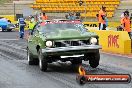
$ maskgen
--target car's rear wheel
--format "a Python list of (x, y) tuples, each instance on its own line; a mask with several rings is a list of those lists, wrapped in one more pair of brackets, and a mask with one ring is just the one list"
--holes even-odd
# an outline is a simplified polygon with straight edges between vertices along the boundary
[(100, 58), (100, 54), (98, 50), (96, 53), (91, 53), (91, 58), (89, 58), (89, 63), (92, 68), (96, 68), (99, 64)]
[(38, 65), (38, 59), (37, 58), (33, 58), (33, 56), (28, 48), (27, 47), (27, 52), (28, 64), (31, 65)]
[(11, 32), (13, 30), (11, 29), (7, 29), (7, 32)]
[(39, 61), (39, 66), (41, 71), (47, 71), (48, 66), (48, 62), (46, 58), (46, 57), (43, 56), (41, 49), (40, 49), (38, 53)]
[(5, 29), (2, 29), (2, 32), (5, 32)]

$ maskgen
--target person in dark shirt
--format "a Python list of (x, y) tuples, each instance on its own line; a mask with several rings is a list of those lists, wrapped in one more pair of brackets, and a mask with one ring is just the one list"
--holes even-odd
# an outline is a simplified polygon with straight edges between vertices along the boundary
[(81, 12), (76, 12), (76, 19), (80, 19), (80, 15), (81, 17), (80, 13)]

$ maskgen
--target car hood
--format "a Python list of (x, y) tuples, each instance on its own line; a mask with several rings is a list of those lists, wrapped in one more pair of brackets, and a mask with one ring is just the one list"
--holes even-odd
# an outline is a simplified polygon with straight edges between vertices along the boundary
[(82, 39), (92, 37), (98, 37), (97, 34), (96, 34), (93, 32), (88, 32), (84, 31), (86, 32), (81, 32), (77, 30), (73, 29), (75, 30), (59, 30), (59, 32), (58, 33), (52, 32), (46, 34), (42, 33), (44, 39), (45, 38), (47, 40), (60, 40), (73, 39)]

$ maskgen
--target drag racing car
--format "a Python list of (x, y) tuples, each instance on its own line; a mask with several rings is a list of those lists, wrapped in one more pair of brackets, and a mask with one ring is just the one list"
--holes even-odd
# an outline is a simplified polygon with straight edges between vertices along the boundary
[(9, 22), (7, 19), (3, 18), (1, 19), (0, 20), (0, 27), (1, 31), (12, 31), (12, 29), (15, 29), (15, 25)]
[(75, 65), (82, 64), (82, 60), (87, 61), (89, 60), (89, 63), (91, 67), (95, 68), (99, 65), (100, 57), (99, 49), (101, 49), (101, 47), (99, 44), (99, 39), (98, 35), (92, 32), (87, 31), (87, 30), (80, 21), (77, 20), (73, 21), (68, 20), (64, 21), (51, 21), (39, 23), (34, 27), (34, 30), (33, 35), (30, 36), (28, 40), (27, 53), (28, 61), (29, 65), (34, 65), (39, 64), (39, 66), (42, 71), (46, 71), (48, 67), (48, 64), (54, 62), (59, 61), (57, 60), (64, 62), (69, 61), (73, 64)]

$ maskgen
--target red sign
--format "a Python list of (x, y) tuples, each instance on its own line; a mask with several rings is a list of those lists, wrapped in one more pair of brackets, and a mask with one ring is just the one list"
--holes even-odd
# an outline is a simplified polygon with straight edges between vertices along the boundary
[(108, 38), (108, 47), (112, 47), (119, 48), (118, 39), (119, 39), (119, 35), (109, 35)]

